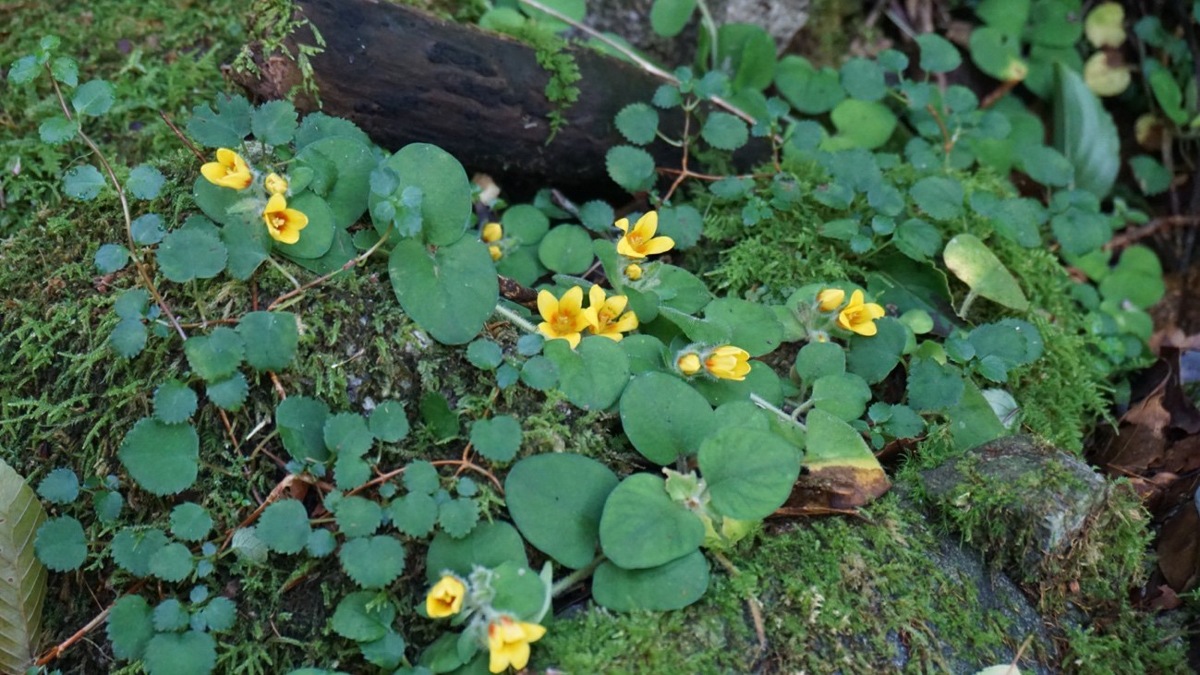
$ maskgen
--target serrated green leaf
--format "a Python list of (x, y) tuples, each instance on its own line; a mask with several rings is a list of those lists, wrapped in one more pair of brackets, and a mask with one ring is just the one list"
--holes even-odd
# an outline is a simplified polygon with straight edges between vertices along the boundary
[(404, 569), (405, 556), (402, 544), (393, 537), (385, 535), (377, 535), (352, 539), (344, 544), (338, 556), (343, 569), (352, 580), (362, 588), (384, 588), (397, 578)]
[(197, 279), (213, 278), (225, 269), (228, 256), (227, 249), (217, 233), (199, 229), (183, 228), (171, 232), (166, 235), (157, 250), (157, 259), (163, 275), (171, 281), (182, 283)]
[(80, 115), (99, 116), (104, 114), (110, 110), (114, 102), (113, 88), (107, 81), (95, 79), (81, 85), (76, 89), (72, 97), (72, 106)]
[(653, 185), (656, 176), (654, 158), (644, 150), (626, 145), (618, 145), (608, 150), (606, 157), (606, 168), (611, 179), (619, 186), (632, 193), (649, 189)]
[(284, 554), (294, 554), (300, 552), (306, 544), (311, 531), (307, 512), (302, 503), (294, 499), (283, 499), (270, 504), (262, 513), (256, 527), (256, 536), (272, 550)]
[(165, 424), (155, 419), (143, 418), (127, 433), (118, 452), (121, 463), (138, 484), (150, 493), (161, 496), (178, 493), (191, 486), (197, 477), (199, 438), (194, 428), (188, 424)]
[(520, 448), (522, 437), (521, 425), (514, 417), (507, 415), (498, 415), (490, 419), (479, 420), (471, 424), (470, 439), (474, 449), (486, 458), (494, 462), (507, 462), (512, 460)]
[(398, 442), (407, 436), (409, 432), (409, 423), (402, 403), (394, 400), (388, 400), (381, 403), (372, 411), (368, 420), (368, 426), (370, 431), (381, 440), (388, 443)]
[(149, 573), (149, 561), (153, 554), (168, 543), (167, 537), (161, 530), (154, 528), (139, 530), (131, 528), (124, 528), (113, 537), (110, 546), (110, 553), (115, 563), (122, 569), (136, 577), (146, 577)]
[(340, 601), (334, 613), (331, 624), (334, 632), (345, 638), (361, 642), (373, 641), (382, 638), (391, 627), (396, 615), (395, 606), (388, 600), (377, 602), (378, 593), (373, 591), (358, 591), (347, 596)]
[(34, 545), (39, 560), (48, 568), (54, 571), (63, 572), (76, 569), (83, 564), (87, 554), (87, 541), (82, 526), (78, 520), (69, 516), (61, 516), (44, 521), (38, 528)]
[(62, 115), (56, 115), (39, 124), (39, 135), (42, 141), (49, 144), (56, 145), (64, 142), (74, 137), (77, 130), (77, 126), (75, 122)]
[(179, 582), (190, 576), (194, 569), (194, 564), (191, 553), (185, 545), (177, 542), (171, 542), (159, 549), (149, 559), (149, 569), (151, 574), (165, 581), (172, 582)]
[(105, 185), (105, 180), (101, 173), (93, 166), (89, 164), (72, 167), (63, 177), (63, 191), (72, 198), (88, 202), (98, 196), (101, 190)]
[(190, 367), (205, 380), (210, 382), (224, 379), (234, 374), (245, 354), (245, 344), (238, 332), (225, 327), (218, 327), (207, 335), (195, 335), (187, 339), (184, 344), (184, 350)]
[(340, 413), (327, 418), (323, 430), (323, 436), (327, 449), (331, 452), (356, 456), (360, 456), (369, 451), (374, 440), (374, 436), (368, 428), (366, 421), (362, 416), (356, 413)]
[(131, 222), (131, 234), (136, 243), (142, 245), (152, 245), (161, 242), (166, 233), (160, 215), (153, 213), (147, 213)]
[(632, 143), (639, 145), (650, 144), (655, 138), (659, 122), (658, 112), (645, 103), (633, 103), (622, 109), (615, 118), (615, 123), (619, 131)]
[(37, 492), (45, 500), (58, 504), (68, 504), (72, 502), (78, 497), (80, 486), (78, 478), (70, 468), (59, 468), (50, 472), (38, 485)]
[(235, 372), (228, 377), (211, 382), (206, 385), (206, 395), (210, 401), (226, 411), (235, 412), (240, 409), (242, 404), (248, 396), (248, 384), (244, 375), (240, 372)]
[(27, 84), (35, 79), (40, 71), (40, 65), (35, 55), (29, 55), (16, 60), (12, 65), (8, 73), (8, 81), (13, 84)]
[(461, 538), (469, 534), (479, 521), (480, 511), (478, 502), (473, 499), (460, 497), (444, 502), (439, 507), (437, 525), (447, 534), (455, 538)]
[(376, 502), (356, 495), (341, 498), (337, 503), (335, 517), (339, 530), (348, 538), (362, 537), (374, 534), (380, 525), (382, 518), (382, 509)]
[(952, 220), (962, 214), (963, 208), (964, 191), (961, 182), (953, 178), (934, 176), (930, 176), (917, 181), (910, 189), (910, 194), (919, 208), (931, 217), (940, 221)]
[(292, 140), (297, 128), (297, 114), (295, 108), (288, 100), (274, 100), (259, 105), (250, 115), (251, 130), (256, 139), (269, 145), (276, 146), (285, 144)]
[(433, 529), (438, 513), (438, 507), (433, 498), (427, 494), (411, 492), (403, 497), (392, 501), (388, 508), (393, 524), (401, 532), (412, 537), (425, 537)]
[(167, 424), (172, 424), (187, 421), (196, 410), (198, 400), (194, 391), (184, 383), (175, 379), (171, 379), (158, 386), (154, 393), (153, 400), (155, 415), (159, 420)]
[(941, 411), (958, 403), (962, 396), (964, 387), (964, 381), (960, 373), (953, 367), (940, 364), (933, 360), (917, 358), (913, 360), (909, 373), (907, 388), (909, 404), (918, 410), (929, 411)]
[(147, 164), (142, 164), (132, 169), (127, 184), (127, 189), (135, 198), (143, 200), (151, 200), (157, 198), (161, 192), (166, 180), (162, 173), (157, 169)]
[(220, 94), (216, 99), (217, 112), (206, 104), (201, 104), (192, 108), (192, 115), (187, 124), (187, 131), (203, 146), (215, 148), (234, 148), (240, 145), (242, 141), (250, 132), (250, 105), (244, 97)]
[(170, 518), (171, 532), (178, 538), (185, 541), (198, 542), (204, 540), (212, 529), (213, 521), (211, 517), (205, 509), (199, 505), (191, 502), (186, 502), (176, 506), (172, 511)]
[(149, 675), (207, 675), (214, 670), (216, 662), (216, 649), (214, 640), (209, 634), (193, 630), (182, 633), (158, 633), (146, 644), (143, 659)]
[(132, 661), (140, 659), (147, 645), (155, 633), (151, 618), (152, 610), (145, 599), (138, 595), (124, 595), (117, 600), (109, 614), (106, 629), (107, 636), (112, 646), (113, 653), (117, 658)]
[(738, 149), (747, 142), (749, 133), (746, 123), (738, 117), (726, 112), (717, 111), (709, 114), (702, 128), (701, 133), (702, 138), (711, 145), (719, 149), (732, 151)]

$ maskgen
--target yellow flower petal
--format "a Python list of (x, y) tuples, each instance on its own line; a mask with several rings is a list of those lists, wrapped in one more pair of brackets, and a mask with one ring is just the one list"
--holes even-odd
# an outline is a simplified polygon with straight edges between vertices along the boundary
[(589, 298), (589, 306), (598, 308), (605, 303), (606, 294), (603, 288), (597, 284), (593, 284), (589, 290), (588, 296)]
[(673, 248), (675, 243), (673, 239), (665, 236), (651, 238), (645, 245), (642, 250), (647, 255), (655, 255), (663, 253)]
[(623, 232), (628, 232), (629, 222), (627, 218), (621, 218), (614, 223), (614, 226), (621, 230)]
[(579, 286), (574, 286), (565, 293), (559, 300), (559, 313), (569, 313), (573, 314), (578, 313), (582, 310), (583, 294), (583, 289)]
[(658, 220), (658, 216), (656, 211), (650, 211), (639, 218), (635, 226), (634, 230), (646, 240), (653, 238), (657, 230)]
[(554, 315), (558, 312), (559, 302), (552, 293), (546, 290), (543, 290), (538, 293), (537, 302), (538, 310), (543, 319), (548, 322), (552, 320)]
[(443, 576), (430, 590), (426, 599), (426, 613), (433, 618), (444, 618), (456, 614), (460, 611), (466, 592), (466, 587), (459, 579), (453, 576)]

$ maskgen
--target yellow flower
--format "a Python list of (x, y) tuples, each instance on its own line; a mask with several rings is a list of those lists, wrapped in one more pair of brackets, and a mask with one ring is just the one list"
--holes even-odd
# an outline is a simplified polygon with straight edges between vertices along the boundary
[(249, 186), (252, 181), (251, 171), (245, 160), (232, 150), (224, 148), (219, 148), (216, 153), (217, 161), (206, 163), (201, 167), (201, 173), (208, 181), (218, 186), (241, 190)]
[(690, 352), (679, 357), (676, 363), (677, 368), (685, 375), (689, 376), (693, 375), (701, 369), (701, 363), (699, 357), (696, 353)]
[(426, 599), (426, 612), (432, 618), (443, 618), (457, 614), (461, 609), (466, 590), (465, 585), (457, 578), (446, 574), (430, 590)]
[(581, 287), (576, 286), (565, 292), (561, 299), (556, 299), (553, 294), (545, 290), (539, 292), (537, 302), (539, 312), (544, 321), (538, 325), (539, 332), (548, 339), (566, 339), (572, 348), (576, 347), (581, 339), (581, 331), (588, 326), (588, 320), (582, 309), (583, 292)]
[(615, 222), (615, 226), (625, 233), (617, 243), (617, 252), (621, 255), (631, 258), (643, 258), (647, 256), (663, 253), (671, 249), (674, 245), (674, 240), (665, 236), (654, 237), (657, 230), (657, 212), (652, 211), (643, 215), (631, 230), (628, 219), (623, 218)]
[(624, 270), (624, 275), (629, 279), (635, 281), (642, 277), (643, 271), (639, 265), (635, 264), (629, 264)]
[(527, 665), (530, 655), (530, 643), (535, 642), (544, 636), (546, 629), (539, 624), (515, 621), (507, 617), (502, 617), (488, 624), (489, 672), (494, 673), (502, 673), (509, 667), (519, 670)]
[(263, 213), (263, 219), (267, 226), (270, 236), (281, 243), (294, 244), (299, 240), (299, 231), (305, 228), (309, 221), (305, 214), (295, 209), (287, 208), (286, 201), (283, 195), (275, 194), (270, 197)]
[(863, 336), (873, 336), (878, 332), (873, 320), (884, 317), (885, 311), (883, 307), (874, 303), (864, 303), (864, 296), (862, 290), (855, 290), (852, 294), (849, 303), (838, 315), (837, 324), (841, 327)]
[(276, 173), (272, 172), (264, 179), (264, 185), (268, 193), (282, 195), (287, 192), (289, 184), (287, 180)]
[(499, 246), (493, 245), (488, 246), (488, 251), (493, 261), (497, 261), (503, 256), (502, 251)]
[(589, 307), (583, 311), (593, 334), (609, 338), (615, 341), (620, 341), (623, 337), (622, 333), (634, 330), (638, 325), (637, 316), (631, 311), (625, 311), (627, 303), (627, 297), (623, 295), (616, 295), (606, 298), (605, 290), (598, 285), (593, 285), (589, 292)]
[(740, 381), (744, 380), (746, 375), (751, 369), (748, 352), (740, 348), (730, 345), (724, 345), (713, 350), (703, 364), (708, 372), (719, 378)]
[(496, 222), (489, 222), (484, 227), (481, 234), (482, 240), (487, 243), (493, 243), (500, 240), (503, 236), (503, 229), (500, 223)]
[(820, 292), (817, 296), (820, 311), (828, 312), (836, 310), (843, 303), (845, 296), (845, 292), (840, 289), (827, 289)]

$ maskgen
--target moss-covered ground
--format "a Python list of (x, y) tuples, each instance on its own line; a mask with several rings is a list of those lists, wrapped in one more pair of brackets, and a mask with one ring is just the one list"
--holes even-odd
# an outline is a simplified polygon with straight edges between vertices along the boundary
[[(1135, 568), (1146, 566), (1146, 531), (1129, 500), (1113, 506), (1125, 526), (1097, 529), (1082, 597), (1104, 602), (1059, 599), (1032, 617), (1020, 594), (972, 555), (957, 550), (956, 540), (989, 541), (986, 519), (954, 521), (935, 507), (929, 521), (918, 499), (892, 493), (856, 517), (775, 522), (729, 555), (738, 576), (714, 566), (712, 590), (700, 603), (676, 613), (617, 615), (593, 608), (583, 596), (572, 599), (535, 650), (535, 665), (564, 672), (644, 674), (963, 672), (1010, 660), (1027, 636), (1035, 636), (1023, 662), (1031, 668), (1094, 673), (1173, 673), (1183, 662), (1176, 631), (1133, 612), (1120, 596)], [(147, 414), (155, 385), (184, 366), (177, 339), (157, 336), (136, 360), (118, 359), (107, 345), (116, 293), (134, 285), (130, 271), (99, 277), (91, 262), (97, 247), (119, 233), (116, 203), (109, 197), (84, 205), (59, 201), (58, 175), (79, 156), (75, 145), (51, 150), (36, 140), (36, 124), (51, 104), (23, 89), (0, 91), (0, 156), (5, 157), (5, 206), (0, 221), (0, 340), (0, 455), (34, 482), (54, 467), (69, 466), (82, 476), (118, 473), (115, 449), (133, 421)], [(323, 398), (336, 410), (361, 410), (368, 400), (402, 399), (413, 417), (421, 396), (434, 391), (468, 410), (489, 404), (522, 416), (526, 431), (525, 454), (563, 449), (599, 457), (617, 468), (633, 468), (632, 454), (612, 440), (615, 419), (603, 413), (583, 414), (557, 398), (516, 388), (496, 394), (491, 377), (468, 364), (460, 351), (437, 346), (405, 319), (379, 266), (369, 265), (310, 292), (292, 307), (304, 321), (298, 365), (281, 377), (285, 390)], [(218, 66), (232, 59), (244, 38), (238, 17), (247, 7), (225, 0), (203, 3), (168, 0), (112, 0), (94, 8), (59, 0), (29, 11), (0, 8), (0, 63), (6, 65), (49, 32), (63, 37), (62, 52), (80, 55), (84, 73), (117, 82), (119, 108), (95, 133), (128, 166), (152, 160), (185, 186), (190, 159), (157, 116), (159, 109), (179, 117), (224, 86)], [(251, 565), (227, 560), (209, 583), (237, 600), (241, 619), (219, 647), (218, 673), (277, 674), (301, 665), (356, 667), (357, 648), (332, 634), (326, 619), (348, 587), (334, 560), (291, 565)], [(1042, 313), (1033, 319), (1045, 337), (1046, 356), (1022, 370), (1015, 391), (1027, 431), (1072, 450), (1106, 410), (1097, 353), (1069, 299), (1069, 279), (1050, 253), (997, 249)], [(816, 279), (854, 277), (854, 260), (838, 244), (793, 225), (828, 219), (829, 211), (808, 201), (748, 231), (736, 214), (713, 209), (705, 226), (713, 244), (692, 255), (714, 286), (735, 294), (777, 294)], [(252, 381), (252, 399), (231, 420), (236, 446), (210, 405), (200, 411), (202, 478), (183, 498), (202, 503), (224, 529), (249, 513), (285, 474), (264, 451), (275, 400), (269, 380)], [(45, 631), (49, 641), (61, 640), (96, 614), (130, 580), (99, 555), (80, 573), (53, 576)], [(202, 297), (186, 286), (170, 288), (168, 299), (185, 320), (196, 322), (247, 311), (252, 300), (237, 285)], [(137, 672), (114, 665), (100, 629), (55, 664), (66, 673)], [(381, 465), (458, 455), (462, 442), (435, 443), (419, 423), (405, 444), (383, 447)], [(915, 469), (950, 458), (949, 444), (937, 434), (919, 447), (897, 481), (904, 494), (917, 494)], [(122, 524), (162, 523), (171, 502), (131, 491)], [(412, 601), (423, 582), (419, 550), (410, 550), (410, 563), (400, 583), (403, 601)], [(189, 209), (188, 192), (174, 187), (151, 206), (173, 219)], [(255, 290), (261, 303), (289, 288), (283, 276), (265, 269)], [(1029, 590), (1062, 586), (1073, 567), (1021, 579)], [(429, 639), (427, 624), (418, 619), (401, 627), (414, 648)], [(759, 642), (749, 598), (761, 604), (765, 643)], [(494, 337), (510, 349), (515, 336), (498, 327)], [(962, 229), (981, 233), (986, 224), (966, 220)], [(99, 539), (112, 533), (95, 525)]]

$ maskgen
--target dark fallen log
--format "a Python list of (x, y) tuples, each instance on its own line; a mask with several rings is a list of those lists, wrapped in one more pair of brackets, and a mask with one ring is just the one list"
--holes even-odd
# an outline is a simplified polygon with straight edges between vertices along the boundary
[[(586, 48), (571, 48), (580, 72), (578, 100), (565, 109), (567, 123), (548, 144), (551, 113), (556, 107), (543, 94), (549, 75), (538, 63), (533, 46), (470, 26), (450, 22), (386, 0), (298, 0), (298, 7), (326, 41), (325, 52), (310, 58), (324, 113), (351, 119), (385, 148), (396, 149), (410, 142), (430, 142), (448, 150), (472, 170), (517, 175), (528, 182), (603, 191), (616, 188), (607, 177), (604, 158), (608, 147), (623, 142), (612, 121), (627, 103), (650, 100), (661, 81), (629, 63)], [(301, 78), (293, 61), (279, 54), (260, 57), (261, 78), (239, 80), (252, 96), (262, 99), (283, 97)], [(672, 165), (673, 148), (661, 142), (651, 149), (662, 164)], [(310, 33), (293, 36), (296, 43), (313, 44)], [(313, 100), (299, 100), (300, 109), (316, 110)]]

